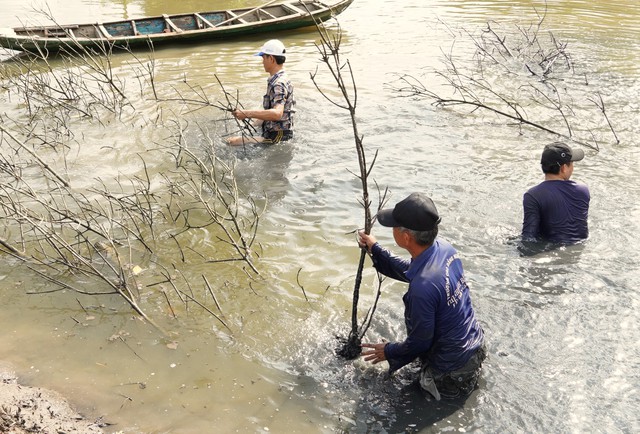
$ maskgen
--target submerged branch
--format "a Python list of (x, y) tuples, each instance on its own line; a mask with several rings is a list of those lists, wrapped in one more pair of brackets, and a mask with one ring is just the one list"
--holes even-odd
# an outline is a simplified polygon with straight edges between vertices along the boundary
[(4, 126), (0, 125), (0, 132), (6, 135), (19, 147), (31, 155), (41, 166), (58, 180), (64, 187), (69, 187), (69, 182), (60, 175), (48, 164), (38, 156), (35, 152), (30, 149), (23, 143), (7, 130), (6, 130)]
[[(253, 248), (263, 208), (251, 197), (242, 193), (236, 182), (233, 164), (223, 161), (212, 152), (201, 155), (202, 143), (190, 148), (180, 126), (177, 133), (164, 123), (166, 118), (160, 106), (151, 106), (153, 119), (147, 119), (148, 106), (138, 107), (133, 104), (179, 103), (189, 105), (202, 101), (209, 106), (227, 111), (231, 108), (208, 100), (205, 91), (187, 83), (194, 100), (178, 94), (178, 98), (159, 99), (160, 91), (154, 81), (154, 63), (137, 58), (128, 66), (136, 69), (139, 86), (133, 99), (125, 78), (117, 72), (107, 46), (103, 59), (71, 45), (58, 65), (49, 63), (44, 52), (32, 62), (26, 61), (0, 71), (1, 91), (17, 97), (15, 121), (4, 113), (0, 118), (0, 217), (5, 229), (0, 242), (0, 254), (13, 256), (26, 264), (27, 269), (48, 285), (47, 291), (67, 290), (93, 297), (117, 295), (142, 319), (164, 333), (147, 309), (156, 305), (146, 297), (166, 303), (173, 319), (180, 314), (179, 303), (206, 306), (192, 291), (189, 276), (177, 267), (170, 273), (162, 263), (170, 260), (158, 254), (169, 243), (185, 267), (196, 258), (199, 265), (238, 260), (246, 267), (237, 267), (250, 279), (259, 274), (254, 258)], [(137, 153), (130, 159), (133, 175), (125, 175), (115, 168), (113, 178), (98, 178), (86, 167), (68, 159), (76, 149), (79, 156), (84, 138), (77, 128), (91, 126), (105, 128), (112, 123), (135, 130), (143, 125), (174, 133), (162, 147)], [(211, 227), (212, 239), (221, 241), (226, 248), (215, 250), (216, 258), (210, 258), (211, 246), (197, 247), (189, 245), (196, 231)], [(160, 280), (173, 288), (149, 294), (141, 294), (139, 289), (156, 285), (147, 281)], [(176, 169), (167, 171), (156, 162), (165, 160), (168, 154), (176, 159)], [(202, 274), (208, 292), (217, 308), (221, 310), (209, 280)], [(167, 188), (158, 188), (158, 179), (166, 181)], [(145, 263), (155, 263), (141, 274)], [(228, 104), (234, 103), (233, 96), (226, 95)], [(69, 179), (79, 180), (73, 189)], [(216, 316), (223, 326), (229, 329), (224, 320)], [(174, 274), (179, 274), (183, 280), (174, 280)], [(134, 116), (124, 116), (129, 108)], [(209, 219), (202, 225), (202, 215)]]
[[(525, 28), (519, 27), (516, 34), (504, 34), (492, 23), (488, 23), (479, 38), (467, 31), (462, 31), (476, 47), (475, 64), (454, 59), (451, 53), (445, 55), (444, 70), (434, 72), (451, 90), (451, 96), (439, 94), (427, 88), (419, 79), (407, 74), (399, 74), (398, 84), (388, 83), (391, 90), (402, 96), (425, 98), (433, 101), (434, 106), (444, 107), (467, 106), (474, 112), (479, 110), (489, 112), (504, 118), (597, 151), (599, 147), (593, 131), (584, 127), (593, 121), (594, 115), (573, 103), (577, 95), (594, 103), (606, 121), (617, 144), (618, 140), (599, 93), (595, 97), (588, 94), (589, 89), (582, 86), (570, 87), (571, 79), (575, 74), (570, 55), (566, 52), (567, 44), (561, 42), (549, 31), (547, 40), (543, 40), (542, 26), (546, 15), (546, 10), (531, 27)], [(500, 80), (500, 88), (492, 86), (497, 77), (503, 77), (506, 71), (510, 80)], [(536, 113), (537, 120), (526, 115), (525, 108), (530, 113)], [(556, 86), (553, 82), (562, 80), (563, 86)], [(588, 136), (581, 139), (580, 134)], [(563, 125), (553, 125), (559, 122)]]
[[(342, 102), (338, 102), (330, 97), (324, 92), (316, 81), (317, 71), (310, 75), (312, 81), (322, 96), (339, 108), (349, 112), (360, 174), (355, 176), (361, 181), (361, 197), (358, 201), (364, 210), (364, 232), (369, 234), (372, 226), (372, 217), (370, 205), (368, 180), (376, 160), (377, 156), (371, 164), (367, 164), (367, 157), (363, 141), (363, 136), (359, 133), (356, 118), (356, 111), (358, 95), (355, 77), (349, 61), (342, 62), (340, 58), (340, 45), (342, 38), (342, 33), (338, 22), (338, 28), (333, 38), (324, 24), (316, 23), (316, 27), (321, 39), (320, 44), (315, 44), (321, 60), (325, 65), (336, 84), (342, 97)], [(349, 335), (346, 339), (341, 339), (344, 345), (336, 351), (339, 355), (347, 359), (357, 358), (361, 352), (361, 339), (367, 328), (360, 328), (358, 320), (358, 308), (363, 271), (366, 254), (366, 250), (361, 250), (354, 283), (351, 318), (351, 327)], [(344, 72), (347, 71), (349, 84), (345, 81)]]

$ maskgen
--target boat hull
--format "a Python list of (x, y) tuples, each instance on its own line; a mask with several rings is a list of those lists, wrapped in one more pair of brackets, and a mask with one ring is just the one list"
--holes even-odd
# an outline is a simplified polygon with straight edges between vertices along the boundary
[[(355, 0), (342, 0), (330, 5), (314, 1), (300, 1), (284, 3), (272, 6), (289, 5), (299, 12), (278, 17), (269, 13), (277, 11), (268, 7), (225, 11), (218, 11), (155, 17), (125, 21), (78, 25), (63, 25), (47, 27), (15, 28), (16, 35), (0, 35), (0, 46), (8, 49), (36, 53), (43, 55), (62, 51), (71, 52), (87, 49), (105, 52), (115, 47), (132, 50), (158, 47), (171, 44), (193, 44), (237, 38), (249, 35), (282, 31), (312, 26), (317, 22), (323, 22), (337, 15), (346, 9)], [(257, 21), (248, 21), (254, 15), (268, 17)], [(82, 33), (99, 33), (99, 37), (84, 37)], [(156, 31), (162, 23), (171, 30)], [(314, 6), (308, 10), (303, 9), (303, 3)], [(188, 27), (202, 26), (204, 21), (208, 27), (191, 29)], [(216, 23), (210, 19), (218, 16), (223, 17)], [(229, 15), (240, 17), (236, 19), (231, 18), (223, 19)], [(54, 36), (45, 36), (52, 32)]]

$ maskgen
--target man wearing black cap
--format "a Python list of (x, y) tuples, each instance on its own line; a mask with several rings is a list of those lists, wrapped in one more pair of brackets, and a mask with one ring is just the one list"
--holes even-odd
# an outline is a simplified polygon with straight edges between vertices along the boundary
[(544, 181), (528, 190), (524, 195), (523, 199), (524, 217), (522, 231), (522, 241), (533, 241), (542, 240), (557, 243), (570, 244), (587, 238), (589, 233), (587, 220), (590, 198), (590, 194), (587, 186), (570, 180), (573, 170), (573, 162), (584, 159), (584, 152), (580, 149), (573, 149), (561, 142), (556, 142), (545, 146), (541, 159), (541, 167), (545, 177)]
[(381, 274), (410, 284), (403, 297), (407, 337), (404, 341), (372, 344), (362, 343), (364, 359), (375, 364), (387, 360), (392, 373), (417, 359), (421, 360), (420, 385), (437, 399), (446, 398), (466, 397), (476, 386), (485, 352), (483, 331), (475, 316), (461, 262), (455, 249), (443, 239), (436, 239), (440, 220), (436, 207), (430, 198), (420, 193), (413, 193), (391, 209), (381, 210), (376, 217), (381, 226), (392, 227), (395, 242), (410, 253), (411, 261), (395, 256), (379, 245), (374, 237), (363, 232), (359, 232), (359, 245), (370, 253), (375, 267)]
[(275, 39), (267, 41), (255, 55), (262, 58), (263, 68), (269, 75), (267, 86), (267, 91), (263, 98), (263, 110), (252, 110), (236, 109), (231, 114), (238, 120), (252, 119), (253, 123), (261, 127), (261, 136), (238, 136), (228, 138), (227, 143), (231, 145), (241, 145), (250, 143), (273, 144), (291, 139), (293, 135), (293, 115), (295, 111), (294, 88), (284, 69), (284, 64), (286, 60), (286, 50), (284, 44), (280, 41)]

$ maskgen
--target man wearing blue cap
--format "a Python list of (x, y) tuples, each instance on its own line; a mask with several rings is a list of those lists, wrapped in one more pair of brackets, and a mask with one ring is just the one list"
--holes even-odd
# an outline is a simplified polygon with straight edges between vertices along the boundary
[(410, 283), (403, 297), (405, 309), (404, 315), (408, 338), (400, 342), (362, 343), (364, 360), (375, 364), (384, 361), (389, 362), (389, 372), (392, 373), (417, 359), (421, 361), (420, 386), (437, 399), (467, 397), (475, 388), (486, 353), (483, 331), (475, 316), (461, 262), (455, 249), (447, 242), (437, 238), (440, 218), (432, 199), (420, 193), (413, 193), (390, 209), (382, 210), (377, 214), (377, 221), (383, 226), (392, 227), (396, 244), (410, 252), (411, 260), (400, 258), (379, 245), (374, 236), (359, 232), (359, 245), (370, 253), (376, 270), (389, 277)]
[(295, 102), (293, 92), (293, 87), (284, 70), (284, 65), (286, 58), (286, 49), (282, 42), (274, 39), (265, 43), (255, 56), (261, 56), (265, 72), (270, 73), (267, 85), (267, 92), (263, 98), (263, 110), (251, 110), (237, 109), (232, 112), (233, 116), (239, 120), (252, 119), (255, 125), (261, 125), (261, 136), (244, 136), (230, 137), (227, 143), (231, 145), (240, 145), (252, 143), (272, 144), (291, 139), (293, 135), (293, 117)]
[(524, 195), (523, 200), (524, 217), (522, 231), (522, 241), (547, 241), (555, 243), (570, 244), (587, 238), (589, 234), (588, 227), (588, 215), (590, 196), (588, 187), (584, 184), (569, 180), (573, 173), (573, 162), (583, 160), (585, 153), (580, 149), (573, 149), (561, 142), (555, 142), (545, 146), (541, 158), (541, 167), (545, 177), (544, 181), (528, 190)]

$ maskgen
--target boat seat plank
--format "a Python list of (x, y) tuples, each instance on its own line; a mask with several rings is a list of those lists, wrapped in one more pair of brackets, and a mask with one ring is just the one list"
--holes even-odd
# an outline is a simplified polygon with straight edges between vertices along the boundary
[(307, 14), (307, 11), (299, 8), (290, 3), (282, 3), (281, 6), (286, 9), (294, 13), (300, 14), (303, 15)]
[(47, 37), (65, 37), (66, 33), (64, 29), (56, 28), (58, 29), (44, 29), (44, 36)]
[(131, 20), (132, 31), (134, 36), (138, 36), (139, 34), (136, 24), (134, 20)]
[(266, 15), (269, 19), (276, 19), (277, 17), (270, 13), (266, 10), (264, 9), (260, 9), (258, 15), (262, 14)]
[(167, 25), (168, 29), (169, 29), (174, 32), (181, 33), (182, 31), (182, 29), (181, 29), (173, 23), (167, 14), (164, 14), (162, 15)]
[(214, 28), (215, 26), (208, 20), (198, 13), (193, 14), (199, 19), (201, 23), (205, 24), (206, 26), (210, 28)]
[(112, 38), (111, 34), (107, 31), (103, 24), (100, 23), (96, 25), (99, 34), (104, 38), (110, 39)]
[(232, 11), (228, 10), (227, 12), (231, 18), (231, 19), (227, 21), (237, 21), (246, 25), (247, 21), (240, 17)]

